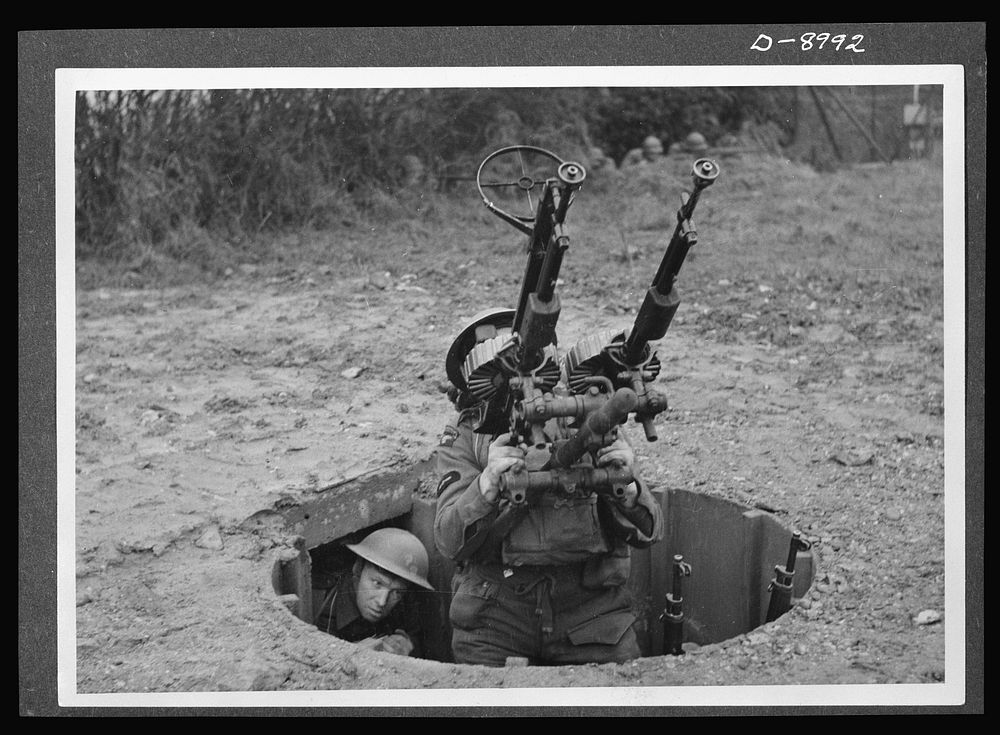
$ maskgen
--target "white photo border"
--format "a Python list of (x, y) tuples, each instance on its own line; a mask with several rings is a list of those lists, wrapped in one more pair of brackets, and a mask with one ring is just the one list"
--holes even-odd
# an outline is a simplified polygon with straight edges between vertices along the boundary
[[(69, 707), (371, 707), (511, 707), (512, 702), (538, 707), (628, 707), (907, 706), (962, 705), (966, 698), (966, 507), (966, 385), (965, 70), (961, 64), (934, 65), (748, 66), (357, 67), (329, 68), (58, 68), (55, 74), (56, 297), (57, 563), (57, 676), (59, 705)], [(678, 687), (519, 689), (463, 689), (85, 694), (77, 693), (75, 579), (75, 355), (74, 130), (75, 96), (79, 91), (129, 89), (357, 88), (796, 86), (794, 85), (942, 85), (943, 93), (944, 258), (945, 528), (945, 675), (943, 683), (880, 685)]]

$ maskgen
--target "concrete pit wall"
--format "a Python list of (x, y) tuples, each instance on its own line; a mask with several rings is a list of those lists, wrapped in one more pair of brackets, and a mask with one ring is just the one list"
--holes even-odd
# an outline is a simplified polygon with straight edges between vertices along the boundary
[[(732, 638), (764, 624), (769, 601), (768, 585), (774, 577), (775, 566), (786, 562), (792, 532), (772, 515), (712, 496), (684, 490), (652, 490), (659, 499), (666, 519), (665, 539), (647, 550), (633, 550), (631, 586), (637, 618), (636, 630), (644, 656), (664, 655), (663, 630), (659, 617), (664, 608), (665, 596), (672, 589), (674, 554), (681, 554), (693, 572), (683, 579), (684, 640), (703, 645)], [(437, 591), (416, 590), (416, 602), (425, 635), (422, 648), (427, 658), (450, 662), (450, 626), (448, 621), (453, 563), (438, 553), (432, 537), (436, 500), (420, 490), (435, 487), (431, 460), (400, 472), (384, 474), (341, 487), (306, 504), (281, 511), (287, 531), (296, 537), (296, 547), (283, 552), (273, 567), (272, 586), (294, 615), (309, 622), (313, 613), (312, 556), (358, 540), (375, 528), (391, 525), (411, 531), (423, 541), (430, 558), (429, 580)], [(799, 552), (793, 580), (793, 599), (806, 594), (815, 575), (815, 559), (810, 551)]]

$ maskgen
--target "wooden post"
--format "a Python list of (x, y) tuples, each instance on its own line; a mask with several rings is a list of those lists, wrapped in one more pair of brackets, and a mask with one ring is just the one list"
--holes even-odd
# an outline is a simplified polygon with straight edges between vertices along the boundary
[(294, 567), (294, 580), (295, 592), (299, 598), (296, 616), (307, 623), (312, 624), (313, 614), (312, 585), (311, 557), (305, 543), (305, 538), (297, 535), (294, 540), (294, 547), (298, 553), (297, 562)]
[(838, 161), (843, 162), (843, 157), (833, 132), (824, 107), (814, 87), (807, 87), (816, 106), (822, 123), (825, 129), (836, 157)]
[(281, 549), (272, 572), (272, 583), (275, 592), (285, 605), (299, 618), (308, 623), (312, 624), (312, 597), (311, 558), (302, 536), (296, 536), (293, 541), (294, 547)]
[[(877, 87), (873, 85), (870, 89), (870, 99), (871, 103), (870, 112), (870, 132), (873, 139), (876, 132), (876, 101), (877, 103), (876, 93)], [(869, 158), (874, 159), (876, 155), (876, 150), (874, 146), (870, 146)]]
[(887, 163), (891, 163), (891, 159), (883, 152), (874, 139), (869, 133), (864, 126), (833, 89), (829, 87), (822, 88), (829, 94), (849, 119), (868, 141), (871, 146), (876, 150), (880, 158)]
[(674, 552), (677, 532), (677, 526), (675, 522), (675, 508), (672, 503), (674, 492), (658, 490), (652, 491), (658, 498), (666, 523), (664, 540), (650, 547), (649, 566), (649, 593), (652, 608), (648, 641), (649, 655), (655, 656), (664, 654), (664, 643), (662, 621), (658, 618), (664, 607), (665, 595), (669, 588), (670, 560)]

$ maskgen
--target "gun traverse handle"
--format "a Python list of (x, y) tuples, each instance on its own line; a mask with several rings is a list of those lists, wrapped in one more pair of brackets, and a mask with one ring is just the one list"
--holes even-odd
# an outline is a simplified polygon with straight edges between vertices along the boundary
[(590, 443), (597, 437), (603, 436), (627, 419), (630, 412), (634, 411), (638, 403), (638, 397), (631, 388), (619, 388), (603, 406), (589, 414), (576, 434), (558, 448), (553, 456), (557, 467), (569, 467), (588, 451)]
[(645, 436), (648, 442), (654, 442), (658, 440), (658, 435), (652, 418), (645, 416), (640, 418), (640, 422), (643, 428)]
[(667, 410), (668, 406), (666, 396), (657, 391), (649, 390), (646, 385), (639, 380), (634, 380), (633, 385), (639, 399), (635, 415), (635, 421), (643, 427), (647, 441), (652, 442), (657, 441), (658, 437), (653, 418), (660, 413)]
[(500, 475), (500, 493), (509, 499), (512, 505), (520, 505), (531, 502), (530, 497), (547, 491), (562, 495), (572, 494), (581, 491), (593, 491), (601, 493), (609, 493), (617, 498), (622, 497), (625, 487), (636, 480), (630, 468), (612, 468), (578, 467), (571, 468), (531, 471), (523, 470), (510, 470)]

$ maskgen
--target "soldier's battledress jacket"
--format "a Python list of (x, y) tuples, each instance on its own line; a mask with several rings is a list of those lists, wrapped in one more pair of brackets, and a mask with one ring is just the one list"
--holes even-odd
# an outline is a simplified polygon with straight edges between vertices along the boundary
[(358, 609), (356, 602), (354, 577), (349, 570), (333, 578), (331, 586), (325, 590), (314, 588), (314, 592), (324, 592), (323, 597), (314, 598), (314, 624), (317, 628), (349, 642), (356, 642), (373, 637), (382, 637), (395, 633), (404, 633), (415, 646), (412, 656), (419, 656), (420, 629), (417, 614), (407, 598), (395, 607), (386, 618), (373, 622), (365, 620)]
[[(639, 480), (636, 507), (626, 510), (611, 499), (595, 493), (583, 498), (567, 498), (547, 493), (537, 502), (514, 511), (504, 498), (489, 504), (480, 493), (479, 476), (487, 463), (489, 446), (494, 437), (473, 432), (482, 409), (467, 409), (446, 430), (437, 451), (438, 487), (435, 540), (441, 553), (457, 562), (450, 615), (453, 631), (453, 652), (458, 662), (503, 665), (507, 656), (528, 657), (532, 662), (619, 661), (639, 656), (631, 625), (635, 619), (626, 587), (630, 564), (629, 547), (643, 548), (663, 538), (663, 519), (660, 505)], [(563, 429), (554, 420), (544, 427), (551, 440), (562, 435)]]

